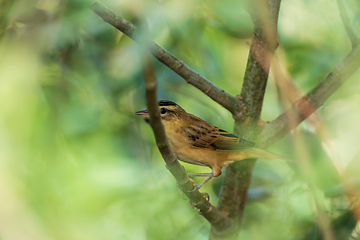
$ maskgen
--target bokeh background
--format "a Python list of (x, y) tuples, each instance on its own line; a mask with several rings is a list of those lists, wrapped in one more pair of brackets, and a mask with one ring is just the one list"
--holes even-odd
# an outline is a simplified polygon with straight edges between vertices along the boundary
[[(0, 240), (45, 239), (89, 240), (108, 239), (208, 239), (210, 226), (179, 194), (175, 181), (167, 170), (155, 145), (151, 129), (134, 111), (145, 109), (144, 87), (138, 46), (130, 39), (106, 23), (89, 8), (90, 1), (78, 0), (0, 0)], [(317, 239), (320, 232), (345, 232), (346, 239), (359, 239), (352, 208), (358, 199), (356, 194), (332, 193), (333, 188), (344, 181), (359, 182), (360, 106), (360, 72), (357, 71), (326, 103), (311, 119), (303, 123), (293, 132), (267, 149), (302, 162), (296, 168), (278, 160), (259, 160), (256, 165), (246, 207), (240, 239)], [(103, 0), (105, 4), (113, 11), (138, 25), (147, 24), (152, 39), (219, 87), (233, 95), (239, 95), (245, 70), (253, 25), (247, 11), (252, 1), (152, 0)], [(267, 121), (273, 120), (293, 101), (317, 85), (352, 49), (334, 0), (283, 0), (279, 17), (279, 46), (269, 80), (261, 117)], [(188, 111), (231, 133), (234, 121), (230, 113), (154, 59), (158, 81), (158, 98), (175, 101)], [(345, 4), (353, 29), (360, 35), (360, 13), (358, 0), (348, 0)], [(210, 194), (210, 201), (216, 206), (221, 180), (219, 176), (201, 189)], [(184, 164), (189, 172), (209, 172), (209, 169)]]

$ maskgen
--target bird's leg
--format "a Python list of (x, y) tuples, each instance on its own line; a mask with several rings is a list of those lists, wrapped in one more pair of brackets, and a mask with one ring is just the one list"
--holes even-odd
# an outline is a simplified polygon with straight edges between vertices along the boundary
[(198, 191), (201, 187), (213, 177), (214, 177), (214, 174), (212, 173), (188, 173), (189, 178), (190, 177), (195, 177), (193, 176), (200, 177), (208, 177), (205, 180), (198, 185), (197, 185), (196, 189), (197, 187)]
[(204, 181), (200, 183), (197, 187), (199, 189), (207, 182), (212, 178), (213, 178), (213, 174), (212, 176), (208, 176)]
[(188, 176), (191, 177), (195, 176), (199, 177), (203, 177), (214, 176), (213, 173), (188, 173)]

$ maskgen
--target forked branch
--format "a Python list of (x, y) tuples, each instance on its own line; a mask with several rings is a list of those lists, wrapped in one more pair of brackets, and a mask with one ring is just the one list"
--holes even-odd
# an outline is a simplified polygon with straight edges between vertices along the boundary
[[(235, 133), (244, 138), (252, 141), (256, 141), (261, 111), (268, 78), (269, 71), (274, 52), (278, 46), (277, 39), (277, 23), (280, 4), (280, 0), (257, 0), (249, 11), (254, 23), (254, 30), (245, 74), (240, 97), (241, 97), (243, 105), (241, 110), (234, 116), (235, 120)], [(219, 198), (219, 210), (231, 218), (234, 225), (233, 228), (237, 228), (233, 235), (235, 239), (240, 229), (249, 187), (251, 182), (252, 170), (256, 161), (253, 159), (239, 162), (229, 165), (226, 170), (224, 180)], [(212, 228), (211, 235), (211, 239), (224, 239), (223, 235), (219, 234)]]
[(313, 89), (294, 103), (292, 107), (286, 111), (277, 118), (269, 123), (265, 128), (262, 134), (261, 141), (261, 146), (267, 146), (283, 137), (307, 118), (320, 107), (321, 107), (328, 98), (360, 67), (360, 45), (357, 45), (345, 58), (344, 60), (337, 65), (333, 71), (329, 74)]
[[(146, 39), (146, 43), (152, 55), (179, 75), (188, 83), (196, 87), (212, 99), (234, 114), (239, 110), (241, 103), (238, 99), (230, 95), (223, 90), (220, 89), (204, 77), (197, 73), (189, 67), (182, 61), (178, 59), (166, 50), (148, 38)], [(91, 5), (92, 10), (106, 22), (110, 24), (131, 38), (137, 43), (141, 43), (144, 39), (140, 39), (140, 34), (136, 27), (130, 22), (117, 15), (100, 2), (94, 1)]]
[[(114, 13), (96, 0), (91, 6), (92, 10), (107, 22), (140, 44), (144, 41), (150, 51), (156, 58), (193, 85), (232, 113), (238, 126), (243, 125), (235, 131), (251, 141), (256, 135), (257, 130), (249, 134), (245, 128), (256, 128), (260, 119), (261, 109), (266, 86), (269, 69), (273, 53), (277, 46), (276, 36), (277, 32), (277, 21), (280, 4), (280, 0), (256, 0), (264, 6), (266, 12), (264, 16), (253, 15), (255, 28), (249, 55), (248, 63), (241, 93), (240, 100), (228, 94), (214, 85), (164, 49), (148, 38), (140, 39), (138, 30), (129, 22)], [(219, 199), (219, 210), (206, 201), (199, 191), (195, 190), (193, 184), (169, 147), (160, 118), (156, 95), (156, 80), (154, 71), (148, 62), (143, 64), (145, 79), (147, 104), (156, 141), (167, 167), (175, 177), (180, 187), (189, 198), (192, 204), (212, 225), (212, 233), (210, 237), (214, 239), (222, 238), (230, 232), (236, 232), (235, 228), (240, 224), (244, 208), (248, 188), (250, 183), (253, 161), (245, 161), (241, 163), (230, 165), (226, 171), (226, 175)], [(319, 108), (358, 68), (360, 64), (360, 44), (357, 44), (346, 58), (316, 87), (296, 102), (293, 106), (267, 125), (262, 132), (258, 142), (260, 146), (267, 146), (283, 137)], [(350, 38), (353, 43), (352, 33), (348, 32)]]

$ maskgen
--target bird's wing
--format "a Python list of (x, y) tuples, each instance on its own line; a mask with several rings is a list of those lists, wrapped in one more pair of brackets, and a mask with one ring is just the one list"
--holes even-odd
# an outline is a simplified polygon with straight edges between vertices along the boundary
[(238, 150), (255, 147), (255, 144), (251, 142), (238, 137), (232, 134), (221, 129), (217, 128), (218, 136), (218, 137), (214, 143), (219, 150)]
[(184, 128), (184, 134), (188, 139), (191, 145), (195, 147), (216, 150), (238, 150), (243, 149), (250, 148), (255, 146), (255, 144), (240, 138), (230, 133), (216, 127), (207, 123), (206, 125), (202, 124), (192, 125)]

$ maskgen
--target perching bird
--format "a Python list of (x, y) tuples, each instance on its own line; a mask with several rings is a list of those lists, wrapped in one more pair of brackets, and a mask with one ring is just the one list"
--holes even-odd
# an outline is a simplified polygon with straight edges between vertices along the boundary
[[(280, 159), (289, 161), (293, 161), (277, 154), (270, 153), (264, 150), (255, 147), (255, 144), (240, 138), (213, 125), (193, 115), (188, 113), (183, 108), (171, 101), (163, 100), (158, 102), (162, 122), (164, 126), (166, 135), (169, 142), (170, 146), (179, 160), (192, 164), (211, 167), (213, 173), (200, 173), (188, 174), (191, 176), (209, 176), (197, 187), (199, 188), (214, 176), (217, 177), (222, 173), (221, 168), (236, 161), (252, 158)], [(145, 116), (147, 121), (149, 116), (147, 109), (134, 113)]]

